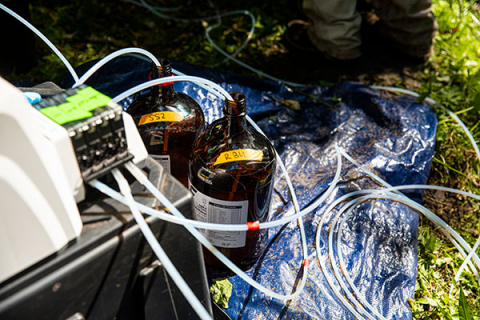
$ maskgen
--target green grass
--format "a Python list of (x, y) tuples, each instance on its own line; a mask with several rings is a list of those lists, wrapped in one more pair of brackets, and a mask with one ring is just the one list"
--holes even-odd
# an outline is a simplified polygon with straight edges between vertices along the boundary
[[(216, 22), (212, 21), (189, 23), (161, 20), (143, 8), (121, 1), (113, 5), (107, 2), (88, 0), (76, 0), (65, 4), (57, 0), (39, 1), (30, 1), (33, 24), (46, 34), (74, 66), (102, 57), (118, 49), (131, 46), (140, 46), (158, 55), (205, 66), (213, 66), (241, 74), (252, 73), (228, 61), (218, 65), (225, 57), (215, 51), (205, 38), (204, 28)], [(435, 40), (434, 54), (424, 66), (412, 73), (415, 80), (421, 84), (420, 92), (433, 98), (438, 102), (457, 113), (470, 129), (476, 140), (480, 141), (480, 26), (471, 15), (480, 18), (480, 6), (473, 1), (453, 0), (434, 0), (432, 5), (440, 28)], [(414, 300), (410, 301), (416, 319), (468, 319), (470, 308), (474, 319), (480, 318), (480, 287), (469, 270), (462, 275), (460, 283), (455, 283), (453, 279), (463, 260), (461, 256), (449, 241), (425, 219), (420, 220), (418, 274)], [(255, 33), (246, 47), (237, 57), (241, 60), (275, 75), (282, 75), (281, 59), (288, 55), (288, 50), (285, 46), (286, 23), (292, 18), (296, 5), (286, 1), (215, 1), (215, 7), (204, 4), (192, 5), (170, 14), (187, 18), (210, 15), (231, 10), (248, 8), (257, 18)], [(464, 133), (442, 109), (437, 108), (438, 119), (437, 144), (429, 184), (446, 186), (480, 194), (480, 163)], [(479, 202), (455, 195), (426, 192), (424, 199), (426, 206), (439, 215), (465, 238), (472, 247), (480, 233)], [(223, 17), (221, 26), (212, 30), (211, 37), (229, 53), (234, 52), (243, 42), (250, 28), (250, 19), (246, 16)], [(39, 57), (37, 65), (27, 74), (9, 75), (8, 80), (28, 78), (38, 82), (59, 79), (66, 73), (66, 69), (54, 54), (42, 43), (38, 42), (35, 49)], [(158, 5), (168, 7), (169, 1), (157, 1)], [(404, 84), (400, 78), (392, 83)]]
[[(436, 0), (433, 7), (439, 26), (439, 32), (436, 37), (434, 54), (425, 69), (422, 93), (427, 94), (441, 104), (458, 114), (470, 129), (475, 139), (480, 141), (480, 25), (472, 18), (471, 13), (479, 17), (479, 7), (471, 2)], [(416, 319), (468, 319), (468, 313), (463, 312), (466, 306), (472, 310), (473, 318), (480, 318), (480, 287), (471, 271), (464, 272), (458, 284), (454, 282), (454, 277), (463, 260), (456, 248), (438, 231), (423, 219), (420, 226), (418, 274), (414, 301), (412, 305)], [(474, 193), (480, 194), (480, 164), (470, 142), (456, 123), (441, 109), (437, 108), (439, 123), (437, 131), (436, 151), (429, 183), (451, 187)], [(459, 196), (445, 195), (439, 198), (438, 193), (427, 192), (424, 200), (429, 207), (460, 233), (472, 247), (475, 242), (480, 229), (479, 210), (479, 202)], [(460, 299), (462, 289), (467, 299)]]

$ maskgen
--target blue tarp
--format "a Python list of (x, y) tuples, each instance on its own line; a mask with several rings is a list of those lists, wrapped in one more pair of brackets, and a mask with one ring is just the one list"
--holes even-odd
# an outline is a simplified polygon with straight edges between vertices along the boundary
[[(301, 208), (319, 198), (333, 178), (337, 166), (334, 145), (340, 146), (356, 160), (393, 185), (426, 183), (434, 150), (437, 119), (431, 109), (406, 96), (389, 96), (361, 84), (344, 83), (327, 87), (314, 86), (298, 88), (301, 92), (295, 92), (279, 83), (231, 74), (173, 61), (173, 68), (190, 75), (200, 76), (218, 83), (230, 92), (237, 91), (246, 94), (249, 115), (253, 117), (271, 140), (284, 161), (293, 181)], [(418, 214), (404, 205), (386, 200), (376, 200), (362, 204), (347, 221), (341, 244), (346, 263), (345, 272), (351, 276), (363, 295), (376, 310), (389, 319), (410, 319), (412, 315), (407, 299), (413, 298), (417, 267)], [(309, 269), (307, 285), (299, 298), (286, 302), (271, 298), (251, 287), (237, 276), (229, 277), (234, 287), (227, 312), (234, 319), (354, 319), (353, 315), (344, 307), (328, 285), (317, 260), (315, 238), (319, 222), (327, 206), (342, 195), (356, 190), (379, 187), (361, 171), (344, 159), (340, 183), (326, 203), (304, 218), (307, 236)], [(300, 281), (303, 259), (298, 225), (293, 222), (285, 226), (270, 230), (268, 249), (255, 266), (247, 272), (255, 280), (281, 294), (290, 294)], [(86, 82), (109, 96), (114, 96), (137, 84), (147, 80), (151, 65), (132, 57), (125, 57), (110, 63)], [(220, 117), (224, 101), (191, 83), (175, 83), (175, 88), (193, 97), (203, 107), (208, 123)], [(294, 214), (291, 198), (280, 170), (277, 170), (271, 220)], [(326, 253), (331, 215), (321, 232), (321, 252)], [(279, 101), (284, 99), (299, 101), (301, 111), (291, 110)], [(409, 197), (420, 201), (422, 194), (420, 190), (408, 192)], [(126, 108), (132, 99), (126, 99), (122, 104)], [(328, 265), (338, 261), (325, 261)], [(320, 99), (312, 99), (310, 94)]]

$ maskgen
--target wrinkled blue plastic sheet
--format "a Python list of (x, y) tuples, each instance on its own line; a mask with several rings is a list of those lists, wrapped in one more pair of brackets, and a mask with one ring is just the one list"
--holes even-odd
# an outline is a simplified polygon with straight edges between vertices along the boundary
[[(249, 115), (253, 117), (271, 140), (284, 161), (292, 179), (302, 209), (323, 194), (333, 178), (337, 165), (334, 144), (340, 146), (356, 160), (393, 185), (421, 184), (427, 181), (433, 155), (437, 120), (431, 109), (406, 96), (390, 96), (360, 84), (345, 83), (327, 87), (300, 87), (301, 94), (274, 82), (235, 75), (172, 61), (172, 67), (187, 74), (204, 77), (219, 84), (229, 91), (243, 92), (246, 96)], [(402, 204), (385, 200), (375, 200), (361, 204), (347, 221), (341, 241), (341, 247), (346, 263), (345, 273), (350, 275), (362, 294), (376, 310), (388, 319), (409, 319), (413, 316), (407, 299), (413, 298), (417, 267), (418, 214)], [(290, 301), (282, 301), (269, 297), (250, 286), (237, 276), (229, 278), (233, 285), (233, 293), (226, 312), (234, 319), (354, 319), (353, 315), (345, 308), (330, 288), (317, 260), (315, 238), (319, 222), (327, 206), (340, 196), (353, 191), (369, 188), (380, 188), (367, 175), (343, 158), (343, 166), (340, 183), (326, 203), (304, 218), (307, 237), (309, 271), (306, 286), (300, 297)], [(268, 249), (248, 274), (265, 286), (281, 294), (289, 294), (300, 282), (303, 259), (298, 224), (294, 222), (287, 225), (270, 230)], [(116, 59), (92, 77), (87, 83), (110, 96), (114, 96), (147, 79), (150, 71), (150, 65), (132, 57)], [(214, 95), (188, 82), (174, 83), (176, 90), (190, 95), (201, 105), (209, 122), (221, 116), (223, 102)], [(271, 215), (271, 220), (294, 214), (291, 197), (282, 173), (278, 169)], [(328, 260), (327, 247), (329, 227), (332, 217), (331, 213), (321, 231), (320, 249), (324, 258)], [(299, 101), (302, 111), (291, 110), (279, 101), (285, 99)], [(418, 201), (422, 198), (421, 190), (413, 190), (405, 194)], [(126, 109), (132, 99), (126, 99), (122, 103)], [(326, 260), (326, 265), (339, 262)], [(312, 99), (309, 95), (313, 95), (320, 100)], [(326, 271), (333, 277), (329, 267)]]

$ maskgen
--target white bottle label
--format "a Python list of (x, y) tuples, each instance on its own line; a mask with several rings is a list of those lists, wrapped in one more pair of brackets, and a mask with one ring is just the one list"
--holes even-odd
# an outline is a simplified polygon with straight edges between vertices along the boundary
[(154, 155), (150, 154), (150, 156), (158, 162), (165, 170), (167, 172), (170, 174), (171, 174), (170, 157), (169, 155)]
[[(248, 210), (248, 200), (240, 201), (227, 201), (215, 199), (199, 192), (189, 183), (190, 188), (194, 196), (195, 218), (200, 221), (224, 224), (244, 224), (247, 222)], [(222, 231), (198, 229), (214, 246), (225, 248), (239, 248), (245, 246), (246, 236), (246, 231)]]

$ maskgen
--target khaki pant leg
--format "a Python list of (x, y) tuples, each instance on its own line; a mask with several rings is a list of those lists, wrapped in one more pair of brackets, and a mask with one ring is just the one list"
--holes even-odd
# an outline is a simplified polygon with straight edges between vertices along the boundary
[(431, 10), (432, 0), (372, 0), (373, 4), (380, 19), (381, 31), (387, 38), (391, 39), (396, 46), (403, 52), (409, 55), (417, 57), (426, 57), (430, 55), (432, 51), (432, 47), (435, 33), (438, 28), (435, 18)]
[(356, 0), (303, 0), (303, 6), (304, 12), (309, 19), (308, 33), (312, 42), (319, 50), (336, 59), (351, 59), (359, 57), (361, 53), (360, 51), (361, 39), (360, 32), (361, 16), (356, 10)]

